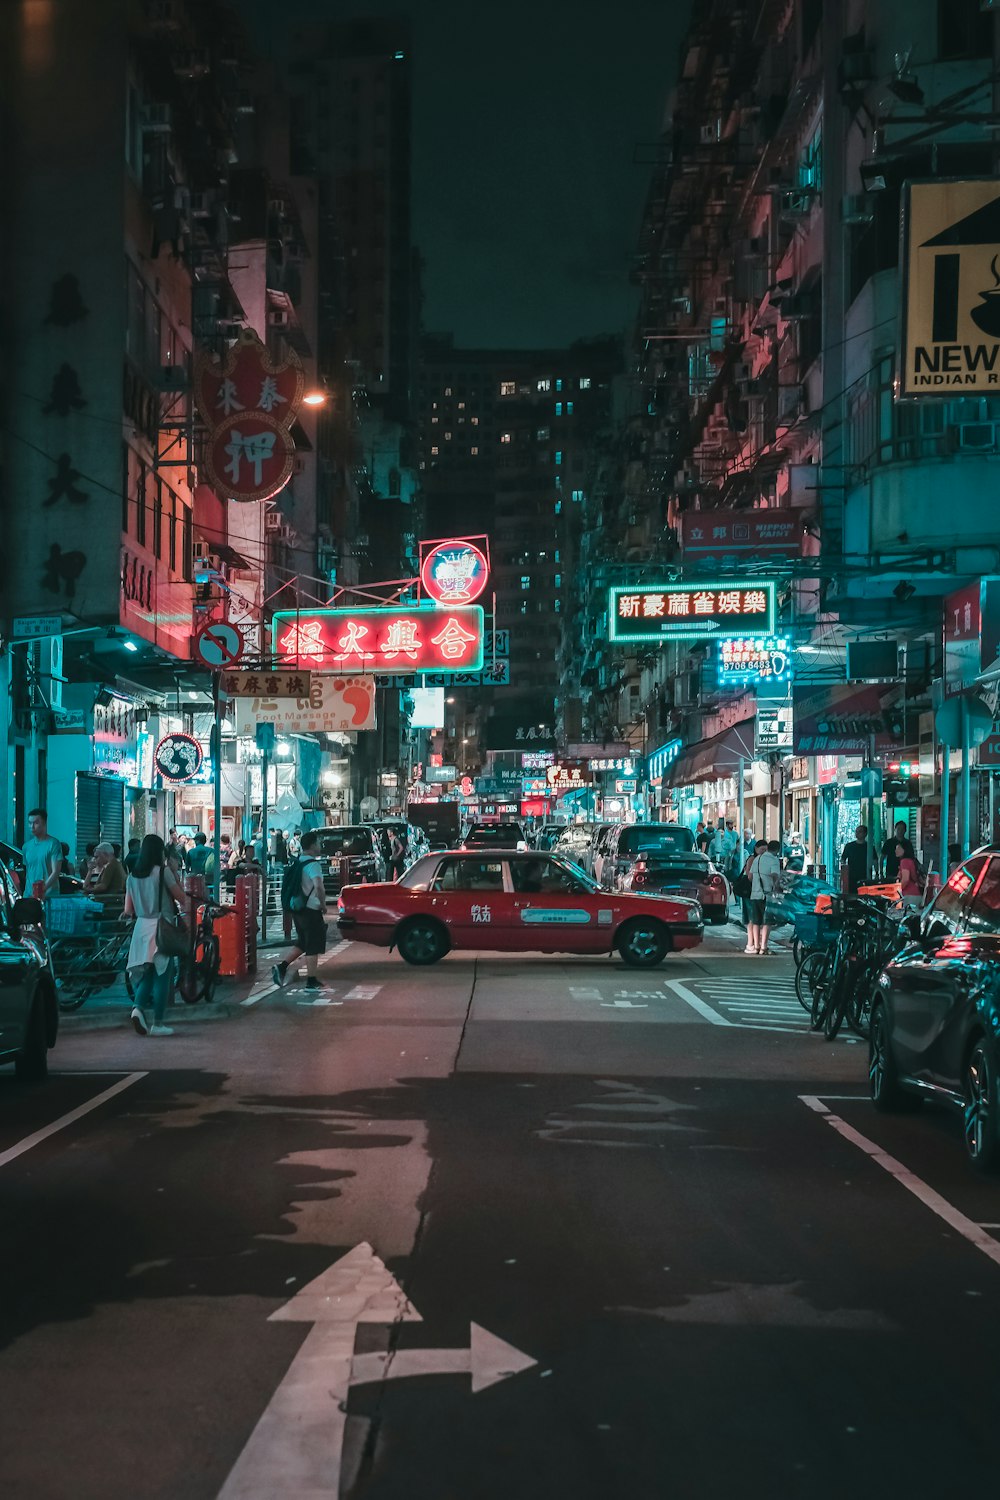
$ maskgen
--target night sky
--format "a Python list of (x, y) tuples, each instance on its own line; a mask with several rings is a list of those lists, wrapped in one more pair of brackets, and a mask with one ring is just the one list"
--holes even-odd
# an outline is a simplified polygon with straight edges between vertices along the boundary
[[(431, 331), (451, 331), (462, 346), (555, 347), (595, 333), (623, 331), (631, 317), (635, 297), (627, 282), (650, 171), (632, 162), (637, 143), (654, 141), (677, 69), (677, 49), (691, 12), (689, 0), (512, 0), (487, 6), (474, 0), (421, 0), (411, 8), (414, 52), (414, 239), (425, 261), (423, 326)], [(250, 24), (259, 49), (276, 50), (275, 17), (292, 22), (402, 13), (404, 6), (382, 0), (235, 0)]]

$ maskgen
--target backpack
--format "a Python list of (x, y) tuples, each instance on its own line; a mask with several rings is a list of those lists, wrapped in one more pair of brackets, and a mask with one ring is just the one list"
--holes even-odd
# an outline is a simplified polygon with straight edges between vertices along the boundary
[(297, 858), (285, 867), (282, 878), (280, 898), (282, 909), (294, 912), (303, 911), (306, 906), (306, 897), (302, 888), (302, 878), (307, 861)]
[(749, 899), (752, 891), (752, 876), (751, 871), (756, 856), (751, 855), (743, 866), (741, 871), (732, 882), (732, 888), (735, 896), (742, 899)]

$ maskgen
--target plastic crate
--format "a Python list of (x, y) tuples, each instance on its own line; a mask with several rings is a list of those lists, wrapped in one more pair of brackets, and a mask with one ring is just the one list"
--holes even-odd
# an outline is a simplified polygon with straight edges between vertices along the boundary
[(104, 916), (104, 908), (100, 902), (81, 896), (52, 896), (45, 903), (45, 927), (48, 933), (63, 935), (93, 935), (94, 924)]

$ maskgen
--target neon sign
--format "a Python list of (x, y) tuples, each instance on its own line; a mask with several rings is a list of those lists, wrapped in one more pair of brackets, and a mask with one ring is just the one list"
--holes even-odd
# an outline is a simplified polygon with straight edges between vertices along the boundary
[(424, 592), (440, 605), (468, 604), (478, 597), (486, 587), (489, 574), (488, 561), (484, 552), (470, 540), (457, 539), (429, 544), (422, 557), (420, 576)]
[(272, 623), (272, 637), (275, 660), (283, 666), (357, 673), (415, 674), (443, 669), (477, 671), (483, 666), (484, 618), (481, 606), (441, 607), (423, 604), (409, 607), (315, 609), (275, 612)]
[(174, 732), (163, 737), (156, 746), (153, 757), (153, 767), (163, 780), (176, 783), (193, 781), (201, 768), (204, 756), (201, 744), (193, 736), (180, 732)]
[(609, 637), (612, 642), (656, 642), (720, 636), (731, 632), (734, 625), (764, 635), (774, 633), (776, 582), (766, 579), (747, 586), (727, 584), (666, 584), (651, 588), (612, 587), (609, 591)]
[(763, 680), (784, 681), (791, 677), (789, 646), (786, 638), (766, 637), (731, 637), (719, 641), (718, 674), (720, 683)]

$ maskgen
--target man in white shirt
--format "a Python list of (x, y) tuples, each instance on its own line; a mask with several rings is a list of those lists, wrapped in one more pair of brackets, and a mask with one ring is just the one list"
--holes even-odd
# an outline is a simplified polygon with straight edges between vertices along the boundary
[(761, 839), (756, 842), (754, 857), (749, 871), (751, 879), (750, 918), (747, 929), (748, 939), (746, 952), (760, 956), (771, 956), (768, 944), (770, 930), (766, 923), (767, 900), (777, 889), (780, 882), (780, 861), (778, 857), (780, 846), (775, 839), (767, 843)]

